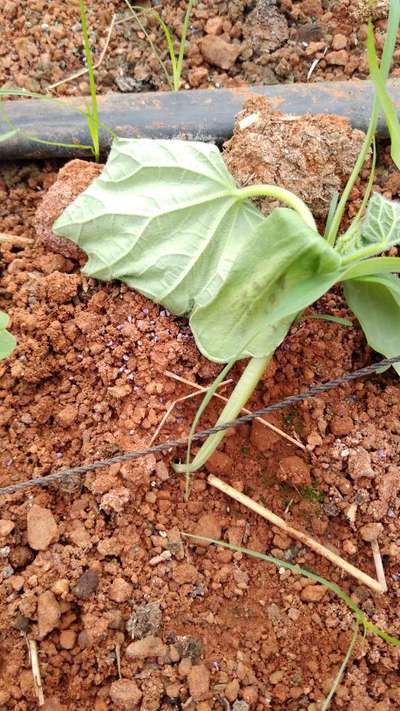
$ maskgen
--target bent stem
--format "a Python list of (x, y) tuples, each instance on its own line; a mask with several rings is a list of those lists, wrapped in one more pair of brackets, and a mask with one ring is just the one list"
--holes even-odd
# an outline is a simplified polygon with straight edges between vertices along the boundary
[[(233, 391), (216, 424), (218, 425), (232, 420), (236, 418), (245, 404), (251, 396), (263, 374), (273, 354), (270, 354), (263, 358), (252, 358), (249, 362)], [(226, 433), (224, 430), (211, 435), (205, 441), (196, 455), (191, 464), (174, 464), (173, 467), (176, 472), (187, 474), (193, 472), (199, 469), (204, 465), (223, 439)], [(221, 373), (225, 373), (225, 368)]]
[(317, 230), (316, 224), (313, 216), (310, 210), (304, 202), (300, 198), (290, 191), (284, 188), (273, 185), (265, 184), (258, 184), (245, 187), (238, 190), (239, 195), (244, 199), (248, 199), (260, 197), (270, 197), (284, 203), (297, 212), (303, 219), (306, 225), (312, 229)]

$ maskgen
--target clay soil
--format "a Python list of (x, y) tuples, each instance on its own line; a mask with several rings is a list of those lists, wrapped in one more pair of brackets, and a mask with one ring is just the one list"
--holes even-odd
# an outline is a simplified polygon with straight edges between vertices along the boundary
[[(199, 545), (181, 535), (186, 532), (209, 536), (294, 562), (339, 584), (356, 601), (371, 621), (400, 638), (400, 470), (400, 385), (392, 370), (316, 397), (269, 419), (306, 448), (297, 447), (257, 422), (230, 432), (204, 471), (194, 477), (189, 502), (184, 502), (183, 481), (172, 473), (171, 460), (185, 455), (183, 450), (114, 466), (65, 482), (0, 498), (0, 710), (29, 711), (38, 707), (26, 642), (36, 640), (47, 711), (104, 711), (111, 709), (214, 711), (319, 711), (345, 654), (353, 632), (352, 614), (334, 595), (299, 575), (226, 549)], [(0, 487), (148, 445), (171, 403), (194, 391), (167, 373), (207, 386), (220, 368), (200, 357), (186, 323), (119, 283), (101, 284), (80, 274), (79, 255), (49, 243), (45, 215), (52, 216), (48, 191), (58, 178), (61, 162), (0, 165), (0, 232), (32, 238), (33, 243), (1, 242), (0, 306), (10, 314), (18, 345), (12, 357), (0, 363)], [(305, 80), (313, 59), (320, 58), (311, 80), (367, 77), (363, 48), (366, 27), (363, 3), (284, 0), (280, 2), (198, 2), (193, 13), (183, 84), (192, 87), (231, 85), (247, 81), (275, 82)], [(312, 307), (281, 346), (250, 403), (253, 409), (375, 361), (354, 318), (352, 328), (309, 318), (316, 312), (351, 318), (337, 289)], [(77, 3), (29, 2), (29, 7), (7, 0), (1, 10), (3, 35), (0, 57), (1, 82), (40, 91), (83, 65)], [(398, 711), (400, 704), (399, 650), (370, 635), (359, 641), (331, 707), (335, 711)], [(375, 577), (371, 549), (361, 533), (366, 524), (376, 524), (389, 591), (379, 596), (208, 485), (207, 472), (213, 472)], [(99, 92), (167, 88), (145, 40), (131, 22), (117, 24), (98, 74)], [(359, 136), (335, 120), (328, 129), (342, 134), (343, 162), (335, 160), (318, 187), (308, 163), (303, 198), (313, 200), (320, 220), (326, 214), (329, 192), (345, 181)], [(271, 166), (256, 165), (260, 137), (252, 128), (245, 142), (239, 135), (226, 147), (226, 160), (239, 183), (271, 176)], [(113, 12), (126, 13), (125, 4), (101, 0), (89, 8), (92, 45), (99, 54)], [(199, 399), (176, 403), (157, 440), (185, 437)], [(400, 179), (381, 145), (375, 189), (399, 200)], [(227, 70), (205, 60), (210, 55), (209, 36), (241, 49)], [(185, 4), (162, 2), (156, 6), (179, 36)], [(326, 161), (318, 151), (321, 124), (314, 125), (309, 144), (320, 162), (312, 165), (317, 174)], [(83, 78), (57, 88), (59, 94), (87, 94), (87, 81)], [(88, 182), (82, 165), (73, 168), (70, 198)], [(221, 406), (213, 400), (201, 424), (213, 425)], [(356, 212), (363, 192), (361, 182), (353, 191), (348, 217)], [(270, 138), (276, 116), (262, 116), (264, 134)], [(53, 188), (53, 209), (60, 210), (64, 188)], [(378, 3), (378, 34), (385, 26), (384, 3)], [(278, 177), (290, 187), (299, 178), (289, 172)], [(163, 46), (158, 27), (149, 23), (156, 42)], [(45, 194), (48, 210), (35, 217)], [(302, 131), (290, 128), (292, 143)], [(398, 74), (400, 57), (396, 55), (393, 74)]]

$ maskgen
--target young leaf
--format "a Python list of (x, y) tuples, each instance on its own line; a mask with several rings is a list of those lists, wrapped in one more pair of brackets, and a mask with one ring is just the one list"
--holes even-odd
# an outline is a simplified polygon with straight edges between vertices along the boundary
[(356, 229), (351, 226), (347, 232), (339, 239), (336, 249), (341, 255), (349, 255), (348, 261), (366, 256), (376, 254), (400, 243), (400, 202), (389, 200), (378, 193), (373, 193), (368, 205), (367, 212), (360, 228), (357, 224)]
[[(400, 282), (399, 278), (392, 276), (375, 275), (344, 282), (344, 291), (347, 302), (359, 321), (369, 345), (376, 351), (388, 357), (400, 355)], [(394, 368), (400, 375), (400, 364), (394, 364)]]
[(6, 330), (9, 320), (8, 315), (4, 312), (0, 310), (0, 359), (8, 357), (14, 349), (16, 344), (16, 338)]

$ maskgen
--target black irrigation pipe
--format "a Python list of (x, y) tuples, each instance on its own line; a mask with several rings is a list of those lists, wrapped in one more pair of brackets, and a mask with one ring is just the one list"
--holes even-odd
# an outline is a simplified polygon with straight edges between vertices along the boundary
[[(274, 108), (297, 115), (310, 113), (335, 114), (349, 119), (353, 127), (365, 130), (368, 124), (374, 91), (371, 81), (357, 80), (339, 82), (326, 82), (264, 86), (253, 85), (230, 89), (201, 90), (128, 94), (106, 94), (98, 97), (100, 120), (117, 134), (125, 137), (180, 138), (221, 143), (232, 135), (234, 119), (247, 99), (260, 95), (266, 96), (272, 100)], [(2, 106), (13, 123), (23, 131), (6, 141), (0, 141), (0, 160), (15, 160), (29, 158), (73, 157), (88, 156), (88, 152), (36, 143), (28, 134), (34, 135), (38, 138), (63, 143), (86, 144), (90, 143), (85, 117), (62, 104), (61, 100), (55, 102), (24, 99), (3, 102)], [(386, 85), (400, 115), (400, 79), (390, 79)], [(110, 132), (102, 130), (100, 140), (102, 153), (108, 150), (111, 140)], [(10, 126), (0, 113), (0, 135), (10, 130)], [(83, 108), (82, 99), (67, 99), (69, 104)], [(385, 136), (385, 124), (381, 118), (378, 129), (378, 135)]]

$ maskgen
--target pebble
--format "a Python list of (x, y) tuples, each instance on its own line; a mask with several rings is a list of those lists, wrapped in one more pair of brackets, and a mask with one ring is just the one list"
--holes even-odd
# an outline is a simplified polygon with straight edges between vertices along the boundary
[(129, 658), (143, 658), (164, 656), (167, 652), (167, 647), (159, 637), (149, 636), (133, 642), (126, 647), (126, 656)]
[(323, 586), (319, 585), (308, 585), (302, 589), (300, 596), (301, 600), (308, 602), (318, 602), (322, 600), (325, 595), (327, 591)]
[(78, 411), (76, 407), (70, 404), (64, 407), (63, 409), (58, 412), (55, 419), (61, 427), (66, 428), (70, 427), (76, 420), (78, 416)]
[(286, 457), (280, 460), (277, 473), (277, 476), (280, 481), (286, 481), (290, 484), (301, 486), (309, 485), (311, 482), (310, 467), (303, 459), (296, 455)]
[[(220, 523), (217, 517), (213, 514), (205, 514), (201, 516), (197, 523), (194, 531), (194, 535), (202, 536), (208, 538), (219, 540), (221, 536), (222, 528)], [(204, 541), (194, 541), (197, 546), (207, 547), (210, 544)]]
[(230, 475), (232, 471), (233, 467), (233, 463), (232, 459), (228, 455), (223, 452), (215, 451), (208, 459), (205, 466), (208, 472), (212, 473), (217, 476)]
[(76, 584), (72, 590), (73, 594), (77, 597), (81, 599), (88, 599), (97, 589), (99, 581), (97, 573), (93, 570), (89, 568), (79, 578)]
[(239, 693), (240, 687), (239, 681), (236, 679), (234, 679), (226, 685), (224, 691), (224, 695), (228, 701), (232, 703), (233, 702), (237, 699)]
[(348, 40), (346, 36), (342, 34), (338, 33), (333, 36), (332, 45), (333, 50), (341, 50), (346, 49), (348, 42)]
[(375, 474), (371, 464), (371, 457), (368, 451), (361, 447), (351, 453), (348, 460), (348, 472), (353, 480), (357, 480), (363, 477), (374, 478)]
[(380, 523), (370, 523), (362, 526), (359, 531), (361, 536), (363, 540), (367, 542), (371, 542), (379, 538), (380, 535), (383, 531), (383, 525)]
[(75, 646), (77, 635), (74, 630), (68, 629), (70, 630), (63, 630), (60, 635), (60, 645), (63, 649), (70, 650)]
[(269, 679), (270, 683), (274, 685), (278, 684), (284, 677), (286, 673), (282, 670), (278, 670), (270, 674)]
[(208, 693), (210, 681), (210, 672), (204, 664), (198, 664), (193, 666), (189, 672), (187, 677), (190, 695), (195, 701), (201, 699), (201, 697)]
[(67, 579), (59, 579), (54, 583), (52, 587), (52, 591), (55, 595), (64, 596), (68, 594), (69, 590), (69, 583)]
[(205, 25), (205, 30), (206, 34), (213, 35), (218, 35), (222, 34), (224, 21), (221, 16), (216, 16), (208, 19)]
[(38, 596), (38, 605), (37, 610), (38, 618), (39, 638), (42, 639), (58, 625), (61, 615), (61, 609), (52, 591), (45, 591)]
[(5, 537), (11, 533), (15, 527), (15, 525), (11, 520), (5, 519), (0, 519), (0, 537)]
[(113, 398), (118, 399), (122, 399), (131, 394), (131, 387), (127, 384), (125, 385), (119, 385), (108, 387), (108, 392)]
[(91, 546), (91, 541), (90, 536), (87, 530), (81, 521), (73, 520), (71, 523), (71, 527), (68, 532), (68, 536), (76, 546), (86, 548)]
[(126, 679), (121, 679), (112, 683), (110, 689), (110, 698), (117, 708), (127, 711), (134, 711), (137, 707), (142, 697), (142, 693), (134, 680)]
[(50, 544), (58, 539), (58, 527), (51, 511), (35, 504), (34, 503), (27, 515), (27, 533), (28, 543), (31, 548), (35, 550), (46, 550)]
[(227, 42), (220, 37), (212, 35), (207, 35), (199, 40), (199, 48), (204, 58), (208, 63), (216, 66), (222, 69), (227, 70), (233, 67), (241, 51), (241, 47)]
[(130, 598), (132, 594), (133, 588), (132, 584), (126, 581), (122, 577), (118, 577), (114, 579), (114, 580), (110, 588), (109, 593), (109, 598), (118, 603), (122, 603), (126, 601)]
[(197, 580), (198, 576), (198, 572), (195, 566), (188, 563), (179, 563), (175, 568), (173, 572), (173, 579), (180, 585), (188, 583), (194, 584)]
[(251, 444), (257, 449), (262, 452), (270, 452), (280, 440), (279, 435), (269, 428), (261, 424), (260, 422), (253, 420), (251, 427), (250, 440)]
[(336, 436), (345, 436), (349, 434), (353, 431), (354, 425), (352, 418), (348, 416), (334, 416), (330, 422), (330, 431)]
[(250, 707), (248, 703), (246, 701), (242, 700), (236, 700), (233, 705), (232, 707), (232, 711), (249, 711)]
[(345, 49), (341, 49), (343, 50), (329, 52), (325, 58), (327, 63), (330, 64), (340, 66), (345, 66), (348, 62), (349, 57), (348, 53)]

